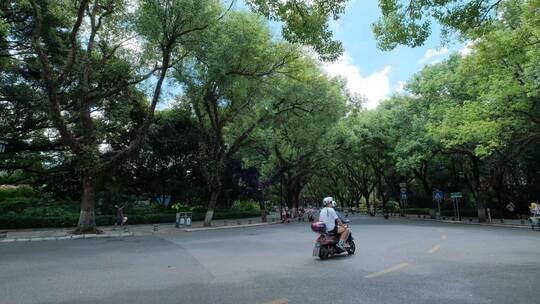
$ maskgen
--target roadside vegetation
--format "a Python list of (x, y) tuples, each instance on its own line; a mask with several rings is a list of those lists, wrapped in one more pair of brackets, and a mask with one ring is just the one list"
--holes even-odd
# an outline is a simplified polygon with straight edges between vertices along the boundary
[[(421, 1), (411, 9), (441, 23), (447, 36), (469, 42), (470, 51), (426, 67), (406, 83), (404, 90), (388, 98), (373, 111), (362, 108), (363, 97), (349, 93), (343, 79), (330, 77), (321, 70), (322, 61), (336, 59), (342, 51), (341, 43), (332, 40), (327, 23), (341, 14), (347, 1), (312, 1), (291, 7), (291, 1), (246, 1), (251, 11), (237, 11), (218, 0), (64, 1), (46, 0), (0, 1), (0, 137), (9, 143), (0, 158), (0, 228), (74, 226), (80, 234), (111, 223), (115, 205), (124, 205), (132, 223), (174, 221), (175, 203), (209, 226), (215, 218), (260, 216), (282, 202), (292, 208), (307, 204), (319, 205), (321, 197), (332, 195), (345, 207), (377, 208), (392, 211), (399, 209), (400, 183), (407, 183), (408, 207), (422, 213), (436, 206), (431, 199), (433, 190), (445, 190), (444, 211), (452, 210), (449, 192), (463, 192), (461, 209), (484, 220), (487, 207), (497, 216), (512, 217), (528, 213), (527, 206), (540, 197), (540, 0), (512, 0), (445, 10), (455, 1)], [(399, 45), (419, 46), (431, 32), (419, 13), (399, 18), (402, 7), (392, 0), (382, 2), (383, 18), (373, 27), (381, 48), (389, 50)], [(282, 21), (285, 30), (281, 39), (272, 36), (267, 19)], [(510, 201), (517, 207), (511, 212), (505, 208)]]

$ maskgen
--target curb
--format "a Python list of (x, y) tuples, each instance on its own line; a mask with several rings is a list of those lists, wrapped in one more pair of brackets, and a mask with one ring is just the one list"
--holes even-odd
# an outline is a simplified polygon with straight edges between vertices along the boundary
[(230, 229), (237, 228), (252, 227), (263, 226), (279, 224), (282, 222), (271, 222), (269, 223), (259, 223), (253, 224), (239, 225), (225, 226), (213, 227), (193, 228), (185, 229), (182, 231), (187, 232), (208, 231), (211, 230)]
[(473, 225), (482, 226), (498, 227), (509, 228), (530, 229), (531, 229), (530, 225), (513, 225), (483, 223), (474, 222), (456, 221), (445, 220), (429, 219), (419, 219), (415, 218), (401, 217), (400, 219), (410, 220), (415, 221), (427, 221), (444, 223), (451, 224)]
[(134, 236), (133, 232), (123, 232), (125, 233), (103, 234), (91, 234), (75, 235), (71, 235), (55, 237), (43, 237), (21, 238), (8, 238), (0, 239), (0, 243), (19, 242), (28, 242), (47, 241), (68, 240), (81, 239), (104, 238), (123, 237), (127, 237)]

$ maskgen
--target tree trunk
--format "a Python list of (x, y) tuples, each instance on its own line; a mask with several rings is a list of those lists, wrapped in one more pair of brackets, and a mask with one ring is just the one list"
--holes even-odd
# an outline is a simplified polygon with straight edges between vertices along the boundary
[(477, 203), (477, 210), (478, 218), (479, 222), (486, 222), (486, 212), (484, 199), (482, 197)]
[(486, 194), (482, 192), (484, 192), (487, 187), (482, 187), (480, 175), (480, 169), (479, 160), (476, 156), (471, 156), (472, 166), (475, 183), (475, 189), (477, 193), (476, 195), (477, 201), (476, 200), (477, 206), (477, 213), (479, 222), (486, 222), (485, 198)]
[(426, 198), (429, 199), (431, 196), (432, 198), (433, 190), (432, 186), (430, 183), (427, 178), (426, 178), (420, 174), (416, 174), (415, 172), (416, 177), (421, 181)]
[(366, 204), (367, 213), (371, 216), (373, 216), (375, 215), (374, 208), (373, 206), (373, 212), (371, 212), (370, 193), (365, 193), (363, 196), (365, 200)]
[(220, 190), (213, 189), (211, 193), (211, 196), (208, 208), (205, 216), (204, 223), (204, 227), (210, 227), (213, 217), (215, 206), (217, 205), (217, 201)]
[(261, 222), (266, 222), (268, 221), (267, 216), (267, 210), (265, 209), (261, 209)]
[(83, 177), (82, 192), (81, 208), (80, 215), (77, 227), (74, 232), (75, 234), (92, 233), (99, 233), (96, 227), (95, 216), (95, 198), (96, 182), (95, 177)]

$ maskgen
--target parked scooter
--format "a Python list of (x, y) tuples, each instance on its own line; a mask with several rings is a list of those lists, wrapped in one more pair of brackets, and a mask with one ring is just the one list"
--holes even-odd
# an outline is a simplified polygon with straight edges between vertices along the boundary
[[(319, 233), (313, 251), (313, 256), (318, 256), (322, 261), (332, 256), (344, 253), (346, 251), (350, 255), (354, 255), (355, 251), (355, 246), (354, 239), (351, 232), (345, 244), (345, 251), (336, 246), (339, 240), (339, 235), (332, 233), (326, 233), (326, 225), (322, 222), (315, 222), (310, 225), (313, 232)], [(347, 219), (342, 222), (347, 225), (350, 221)]]

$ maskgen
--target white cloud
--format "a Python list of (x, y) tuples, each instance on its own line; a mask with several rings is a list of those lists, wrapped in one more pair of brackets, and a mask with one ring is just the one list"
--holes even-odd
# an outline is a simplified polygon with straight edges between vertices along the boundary
[(405, 87), (407, 83), (404, 81), (398, 81), (398, 88), (396, 90), (397, 93), (403, 93), (405, 89)]
[(375, 108), (381, 100), (387, 98), (390, 92), (390, 83), (389, 78), (391, 67), (387, 66), (383, 69), (366, 76), (361, 75), (359, 68), (355, 65), (352, 57), (345, 52), (336, 62), (325, 64), (324, 68), (327, 73), (332, 76), (343, 76), (347, 81), (347, 88), (352, 92), (365, 96), (367, 99), (366, 108), (371, 109)]
[(472, 41), (468, 41), (465, 45), (465, 46), (458, 52), (464, 57), (468, 55), (473, 51), (472, 47), (473, 47), (475, 43)]
[(428, 49), (424, 55), (423, 58), (418, 61), (418, 64), (432, 64), (437, 63), (441, 61), (443, 57), (447, 56), (450, 52), (448, 48), (444, 47), (445, 48), (435, 49)]

